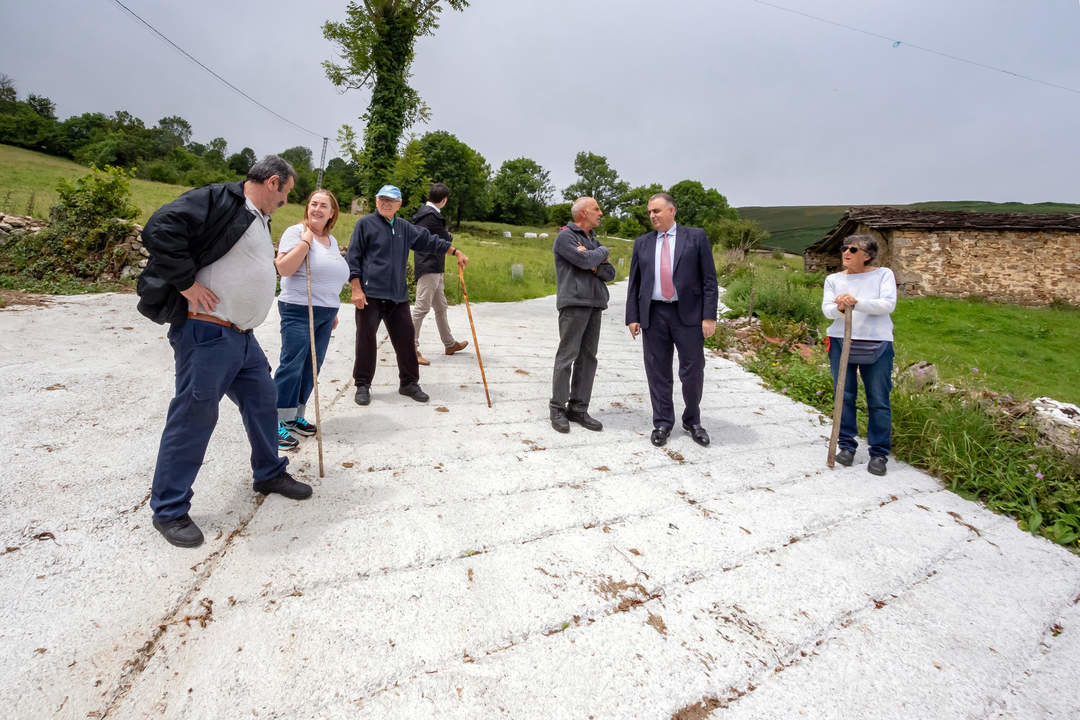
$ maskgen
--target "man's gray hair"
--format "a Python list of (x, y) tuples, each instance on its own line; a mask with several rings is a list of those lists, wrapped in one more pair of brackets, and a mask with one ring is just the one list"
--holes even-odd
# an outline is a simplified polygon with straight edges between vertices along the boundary
[(587, 196), (583, 196), (575, 200), (571, 207), (571, 217), (576, 220), (580, 214), (585, 208), (588, 200), (593, 199)]
[(868, 234), (853, 234), (842, 241), (844, 245), (854, 245), (861, 248), (870, 256), (868, 264), (873, 264), (878, 254), (879, 248), (877, 241), (874, 237)]
[(262, 183), (275, 175), (279, 177), (279, 182), (283, 185), (288, 182), (288, 178), (297, 179), (296, 171), (289, 162), (275, 155), (267, 155), (253, 165), (247, 173), (246, 180)]
[(650, 197), (648, 203), (658, 198), (663, 198), (669, 205), (673, 207), (677, 207), (675, 200), (672, 195), (666, 192), (659, 192), (654, 194)]

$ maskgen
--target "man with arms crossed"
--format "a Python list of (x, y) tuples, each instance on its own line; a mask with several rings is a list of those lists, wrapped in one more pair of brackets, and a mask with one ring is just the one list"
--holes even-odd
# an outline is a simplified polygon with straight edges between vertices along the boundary
[(670, 193), (657, 193), (650, 198), (648, 209), (650, 221), (656, 231), (644, 234), (635, 240), (630, 269), (625, 319), (632, 337), (643, 334), (644, 359), (653, 412), (652, 444), (659, 447), (666, 443), (674, 423), (672, 362), (674, 349), (678, 349), (680, 378), (685, 407), (681, 425), (699, 445), (708, 446), (710, 439), (700, 420), (700, 406), (704, 375), (704, 340), (715, 332), (718, 297), (717, 281), (710, 243), (703, 229), (677, 226), (675, 222), (676, 204)]
[(171, 324), (168, 337), (174, 352), (176, 394), (171, 402), (160, 444), (150, 501), (154, 526), (173, 546), (196, 547), (203, 542), (203, 534), (188, 515), (193, 485), (218, 418), (220, 399), (226, 394), (239, 408), (251, 447), (254, 490), (265, 495), (274, 492), (296, 500), (311, 497), (311, 486), (296, 481), (286, 472), (287, 460), (278, 457), (276, 391), (267, 360), (252, 331), (264, 321), (274, 301), (277, 279), (268, 216), (284, 204), (297, 174), (283, 159), (270, 155), (250, 168), (246, 180), (206, 186), (186, 193), (154, 212), (141, 236), (151, 258), (138, 281), (139, 311), (154, 321)]
[(602, 312), (607, 306), (609, 294), (605, 283), (615, 278), (615, 268), (608, 262), (609, 250), (596, 240), (595, 230), (604, 214), (594, 198), (582, 196), (574, 202), (571, 209), (573, 220), (558, 233), (553, 245), (556, 274), (560, 340), (554, 363), (552, 397), (550, 403), (550, 418), (553, 429), (563, 433), (570, 432), (569, 421), (577, 422), (588, 430), (602, 431), (602, 423), (588, 415), (588, 410), (597, 363), (597, 352)]

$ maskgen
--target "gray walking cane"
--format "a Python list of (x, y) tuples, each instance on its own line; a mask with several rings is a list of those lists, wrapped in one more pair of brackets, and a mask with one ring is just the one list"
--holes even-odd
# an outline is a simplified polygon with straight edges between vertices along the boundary
[(318, 371), (314, 329), (313, 310), (310, 269), (310, 256), (305, 256), (305, 269), (307, 284), (307, 300), (309, 324), (309, 334), (313, 380), (313, 395), (315, 407), (316, 431), (318, 450), (319, 472), (320, 478), (324, 476), (323, 450), (322, 439), (322, 427), (319, 404), (318, 385)]
[(829, 443), (827, 462), (829, 469), (834, 467), (843, 408), (843, 395), (846, 379), (852, 332), (852, 313), (850, 307), (844, 313), (844, 335), (835, 391), (832, 431)]

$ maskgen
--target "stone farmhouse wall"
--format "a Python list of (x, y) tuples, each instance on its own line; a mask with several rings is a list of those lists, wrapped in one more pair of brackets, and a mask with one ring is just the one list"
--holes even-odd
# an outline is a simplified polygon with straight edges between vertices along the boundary
[(1060, 231), (958, 230), (899, 229), (886, 231), (889, 254), (882, 264), (891, 268), (896, 276), (900, 294), (908, 296), (927, 295), (953, 297), (981, 296), (989, 300), (1028, 305), (1045, 305), (1059, 299), (1080, 306), (1080, 233)]

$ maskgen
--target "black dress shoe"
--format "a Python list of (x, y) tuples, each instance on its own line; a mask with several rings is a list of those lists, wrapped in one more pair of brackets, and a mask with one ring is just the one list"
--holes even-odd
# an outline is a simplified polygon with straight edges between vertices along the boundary
[(312, 494), (312, 487), (308, 484), (297, 481), (287, 472), (284, 471), (273, 479), (254, 484), (254, 489), (264, 495), (276, 493), (295, 500), (308, 499)]
[(662, 427), (655, 427), (651, 433), (650, 440), (653, 445), (660, 448), (666, 444), (670, 433), (670, 428)]
[(566, 411), (560, 408), (551, 407), (550, 410), (550, 417), (552, 428), (561, 433), (569, 433), (570, 429), (569, 420)]
[(603, 431), (603, 423), (588, 415), (587, 411), (576, 412), (578, 411), (568, 411), (565, 416), (569, 421), (578, 423), (583, 427), (592, 431)]
[(835, 456), (835, 462), (846, 467), (852, 466), (854, 459), (854, 452), (846, 449), (840, 449)]
[(418, 383), (411, 383), (399, 388), (399, 394), (409, 397), (418, 402), (425, 403), (429, 401), (429, 396), (421, 388)]
[(369, 405), (371, 400), (370, 391), (370, 387), (367, 385), (358, 385), (354, 397), (356, 404), (363, 406)]
[(178, 547), (191, 548), (200, 546), (203, 542), (204, 538), (203, 534), (187, 513), (177, 518), (165, 521), (160, 521), (156, 518), (153, 519), (153, 525), (164, 537), (171, 544)]
[(706, 447), (710, 444), (710, 439), (708, 434), (704, 428), (698, 424), (691, 425), (683, 422), (682, 428), (689, 433), (694, 441), (701, 446)]
[(884, 476), (887, 471), (887, 458), (879, 456), (875, 456), (870, 459), (867, 469), (872, 474), (880, 476)]

